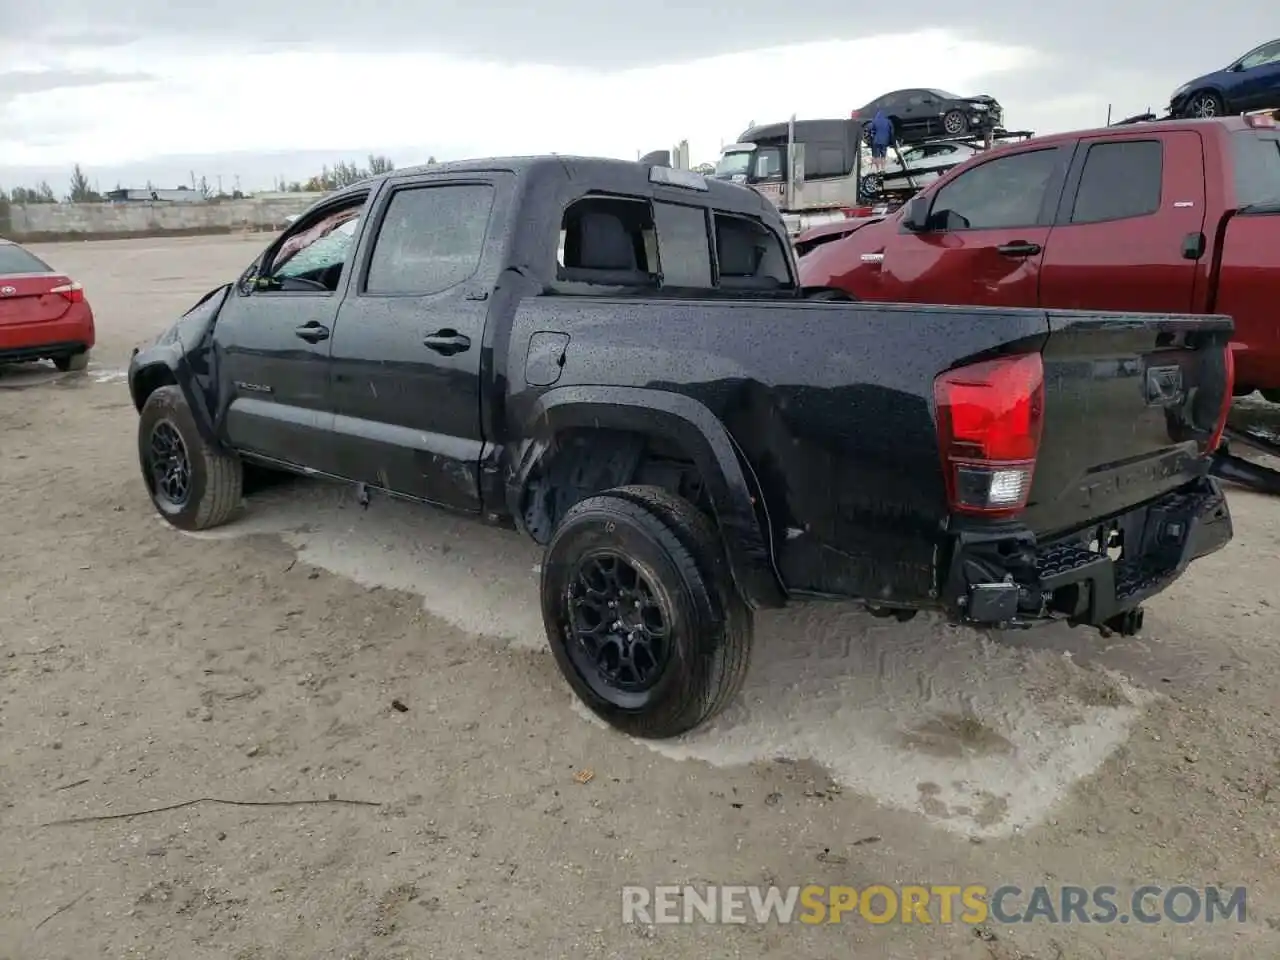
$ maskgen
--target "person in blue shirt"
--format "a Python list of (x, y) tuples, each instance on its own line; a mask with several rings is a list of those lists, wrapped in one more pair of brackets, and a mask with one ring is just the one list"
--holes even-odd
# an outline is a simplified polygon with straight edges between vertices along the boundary
[(892, 123), (879, 108), (871, 122), (872, 142), (871, 147), (872, 165), (874, 172), (883, 173), (886, 165), (887, 148), (892, 138)]

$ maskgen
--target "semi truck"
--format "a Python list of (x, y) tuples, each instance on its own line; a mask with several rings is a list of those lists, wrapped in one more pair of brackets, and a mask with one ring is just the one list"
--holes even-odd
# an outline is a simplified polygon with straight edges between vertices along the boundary
[[(940, 152), (935, 156), (913, 144), (910, 161), (898, 143), (890, 144), (889, 161), (899, 173), (888, 183), (872, 173), (863, 122), (854, 118), (798, 120), (795, 115), (785, 122), (750, 126), (731, 144), (723, 146), (714, 177), (751, 186), (776, 205), (792, 239), (811, 227), (852, 217), (882, 215), (897, 209), (920, 189), (972, 153), (968, 150), (963, 157)], [(940, 137), (934, 139), (981, 149), (1034, 135), (1028, 131), (1010, 132), (1000, 128), (989, 137)]]

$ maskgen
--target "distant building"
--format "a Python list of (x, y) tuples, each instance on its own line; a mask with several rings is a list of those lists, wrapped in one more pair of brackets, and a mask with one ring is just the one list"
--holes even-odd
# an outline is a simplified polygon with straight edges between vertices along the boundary
[(104, 195), (105, 201), (111, 203), (140, 202), (203, 202), (206, 198), (198, 191), (183, 187), (175, 189), (134, 189), (122, 188), (109, 191)]
[(325, 196), (326, 192), (268, 191), (257, 191), (251, 195), (254, 200), (315, 200)]

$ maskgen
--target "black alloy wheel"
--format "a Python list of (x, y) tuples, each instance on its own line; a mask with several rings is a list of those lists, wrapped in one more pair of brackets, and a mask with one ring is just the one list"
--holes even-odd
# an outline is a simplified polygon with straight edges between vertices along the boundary
[(614, 694), (642, 694), (655, 686), (670, 659), (670, 619), (663, 599), (636, 562), (613, 551), (602, 551), (584, 556), (578, 563), (568, 590), (572, 640), (568, 653), (584, 678), (603, 696)]
[(161, 500), (174, 511), (180, 510), (188, 503), (191, 493), (191, 460), (185, 444), (177, 427), (170, 421), (166, 419), (156, 422), (152, 427), (146, 465), (149, 490), (155, 498)]
[(735, 590), (719, 533), (712, 522), (688, 501), (668, 491), (648, 486), (625, 486), (579, 500), (560, 520), (544, 554), (541, 589), (542, 610), (548, 641), (560, 672), (583, 703), (606, 722), (632, 736), (665, 739), (685, 733), (719, 713), (736, 695), (746, 675), (753, 631), (751, 612)]
[(183, 530), (203, 530), (223, 524), (237, 512), (241, 501), (243, 486), (243, 467), (237, 455), (217, 446), (203, 435), (181, 390), (175, 385), (162, 385), (149, 394), (140, 412), (137, 437), (139, 464), (147, 491), (158, 513), (171, 524)]

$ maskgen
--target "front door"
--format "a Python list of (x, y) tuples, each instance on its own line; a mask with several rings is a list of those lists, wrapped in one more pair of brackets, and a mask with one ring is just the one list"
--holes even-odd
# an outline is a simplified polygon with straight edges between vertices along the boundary
[(214, 334), (222, 408), (219, 426), (225, 439), (234, 449), (324, 473), (334, 473), (335, 462), (328, 437), (332, 424), (329, 385), (329, 349), (349, 256), (368, 194), (364, 192), (323, 208), (298, 221), (267, 250), (259, 264), (243, 276), (220, 311)]
[(1049, 243), (1050, 225), (1064, 175), (1066, 150), (1048, 147), (993, 158), (966, 170), (941, 187), (931, 199), (927, 229), (920, 232), (901, 230), (887, 241), (879, 267), (881, 278), (876, 300), (983, 306), (1034, 307), (1037, 303), (1041, 261)]
[(482, 446), (480, 378), (486, 319), (503, 238), (490, 234), (489, 223), (509, 184), (505, 178), (465, 179), (431, 176), (393, 182), (380, 198), (358, 257), (361, 268), (339, 312), (331, 347), (331, 386), (342, 475), (399, 494), (468, 511), (480, 510), (479, 468)]

